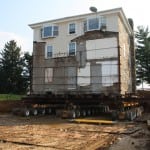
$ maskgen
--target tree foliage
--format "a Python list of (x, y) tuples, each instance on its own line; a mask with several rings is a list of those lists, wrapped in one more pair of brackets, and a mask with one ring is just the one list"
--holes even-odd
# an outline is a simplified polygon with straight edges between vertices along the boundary
[(32, 67), (33, 62), (32, 64), (33, 56), (31, 55), (27, 52), (24, 54), (23, 61), (24, 59), (24, 71), (23, 72), (24, 76), (26, 79), (28, 86), (28, 91), (30, 91), (31, 93), (32, 89), (32, 69), (33, 65)]
[(141, 84), (141, 83), (145, 82), (149, 84), (150, 84), (150, 38), (148, 26), (147, 28), (142, 27), (144, 26), (140, 26), (139, 25), (138, 30), (135, 35), (136, 39), (137, 39), (136, 56), (136, 67), (137, 81), (137, 85)]
[(0, 81), (0, 92), (3, 93), (9, 93), (20, 94), (25, 92), (27, 88), (28, 84), (26, 77), (24, 73), (25, 65), (25, 61), (23, 57), (21, 57), (20, 51), (21, 53), (21, 48), (17, 46), (16, 42), (13, 39), (5, 44), (4, 48), (0, 54), (1, 54), (0, 59), (0, 74), (1, 72)]

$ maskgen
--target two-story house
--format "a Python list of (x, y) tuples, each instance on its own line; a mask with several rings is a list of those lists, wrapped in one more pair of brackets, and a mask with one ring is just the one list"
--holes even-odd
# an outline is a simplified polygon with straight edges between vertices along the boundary
[(72, 92), (85, 93), (103, 93), (107, 94), (111, 93), (120, 94), (130, 93), (135, 91), (135, 78), (134, 45), (133, 23), (130, 19), (130, 24), (123, 11), (121, 7), (114, 9), (92, 13), (74, 16), (53, 20), (46, 21), (28, 25), (33, 29), (33, 75), (32, 86), (33, 94), (43, 94), (47, 92), (60, 93)]

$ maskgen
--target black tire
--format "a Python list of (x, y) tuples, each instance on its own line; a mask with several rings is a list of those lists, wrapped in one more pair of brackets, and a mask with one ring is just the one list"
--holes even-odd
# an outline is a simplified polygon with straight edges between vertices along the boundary
[(86, 111), (84, 110), (82, 110), (82, 116), (85, 117), (86, 117)]
[(76, 112), (76, 116), (78, 119), (81, 115), (80, 111), (78, 109)]
[(41, 114), (44, 115), (46, 114), (45, 108), (41, 109)]
[(72, 118), (75, 119), (76, 117), (76, 112), (74, 111), (72, 111)]
[(94, 117), (95, 113), (95, 111), (96, 110), (92, 109), (91, 113)]
[(48, 108), (47, 111), (48, 114), (51, 114), (52, 113), (52, 109), (50, 108)]
[(23, 113), (23, 114), (25, 117), (29, 117), (30, 115), (30, 110), (29, 109), (25, 109)]
[(34, 108), (33, 110), (32, 108), (32, 114), (33, 116), (37, 116), (38, 114), (38, 110)]
[(91, 116), (91, 110), (89, 108), (87, 111), (87, 115), (90, 116)]
[(52, 109), (48, 107), (47, 109), (46, 107), (46, 114), (52, 114)]

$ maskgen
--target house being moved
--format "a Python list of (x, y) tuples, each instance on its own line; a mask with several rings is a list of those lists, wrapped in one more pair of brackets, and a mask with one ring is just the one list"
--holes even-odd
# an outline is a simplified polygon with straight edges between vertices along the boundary
[(84, 14), (52, 20), (37, 23), (28, 25), (33, 29), (33, 70), (32, 89), (33, 94), (44, 94), (47, 92), (51, 92), (56, 94), (63, 93), (73, 92), (74, 93), (89, 93), (120, 94), (131, 93), (135, 91), (135, 61), (134, 42), (133, 23), (131, 19), (127, 19), (121, 7), (115, 9), (107, 10), (94, 13)]

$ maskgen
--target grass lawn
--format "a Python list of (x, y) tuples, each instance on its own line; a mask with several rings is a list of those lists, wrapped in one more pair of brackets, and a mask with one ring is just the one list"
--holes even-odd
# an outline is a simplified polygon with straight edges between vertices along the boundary
[(0, 94), (0, 101), (14, 100), (21, 100), (21, 98), (25, 95), (21, 95), (9, 94)]

